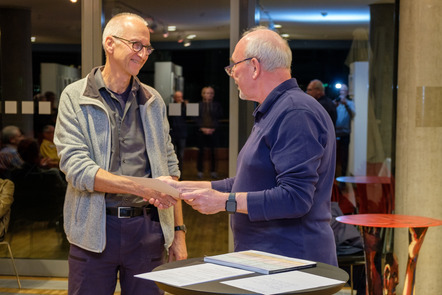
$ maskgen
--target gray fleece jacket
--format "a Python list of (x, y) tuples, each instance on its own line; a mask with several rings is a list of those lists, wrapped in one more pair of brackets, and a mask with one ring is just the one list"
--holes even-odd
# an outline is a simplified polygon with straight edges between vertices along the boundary
[[(106, 248), (106, 227), (105, 194), (94, 190), (94, 184), (95, 176), (99, 168), (108, 170), (110, 162), (111, 142), (111, 129), (108, 114), (100, 99), (100, 95), (95, 82), (94, 74), (100, 68), (95, 68), (88, 76), (67, 86), (61, 95), (59, 106), (54, 138), (60, 160), (60, 169), (65, 173), (68, 184), (64, 207), (64, 227), (69, 242), (89, 251), (100, 253)], [(145, 105), (140, 105), (140, 113), (144, 128), (144, 134), (153, 178), (166, 175), (179, 176), (178, 163), (169, 134), (169, 128), (166, 107), (159, 93), (153, 88), (143, 84), (134, 76), (133, 87), (137, 87), (140, 101), (146, 101)], [(159, 210), (159, 216), (165, 240), (165, 247), (167, 251), (173, 241), (174, 235), (174, 222), (173, 207), (163, 210)]]

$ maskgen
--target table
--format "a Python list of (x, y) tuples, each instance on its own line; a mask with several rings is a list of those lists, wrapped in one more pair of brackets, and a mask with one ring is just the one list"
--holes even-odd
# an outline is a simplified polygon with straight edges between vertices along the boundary
[[(228, 279), (224, 279), (220, 280), (190, 285), (179, 287), (157, 282), (156, 283), (161, 289), (172, 294), (183, 295), (206, 294), (256, 294), (256, 293), (220, 283), (221, 281), (225, 281)], [(298, 270), (304, 272), (347, 282), (349, 277), (345, 271), (337, 267), (318, 262), (316, 267)], [(285, 294), (313, 294), (324, 295), (333, 294), (339, 291), (346, 283), (341, 283), (343, 284), (310, 289), (291, 293), (282, 293)], [(202, 258), (190, 258), (192, 259), (182, 260), (164, 264), (154, 269), (153, 271), (165, 270), (170, 269), (187, 266), (204, 263)], [(243, 278), (253, 276), (262, 275), (255, 273), (234, 278)]]
[[(358, 213), (362, 214), (367, 213), (393, 213), (394, 207), (394, 189), (393, 182), (391, 177), (379, 176), (343, 176), (335, 178), (337, 182), (349, 183), (356, 184), (355, 194), (356, 198)], [(380, 197), (372, 194), (373, 195), (368, 196), (367, 191), (367, 184), (380, 184), (382, 187), (382, 193)]]
[(442, 225), (442, 220), (424, 217), (393, 214), (356, 214), (341, 216), (336, 218), (339, 222), (361, 226), (361, 230), (363, 237), (366, 262), (367, 288), (367, 294), (393, 294), (395, 288), (398, 283), (397, 270), (397, 261), (393, 253), (386, 259), (384, 267), (381, 260), (383, 240), (382, 235), (383, 228), (409, 228), (409, 236), (408, 257), (403, 294), (414, 294), (414, 288), (416, 268), (419, 251), (422, 245), (428, 227)]

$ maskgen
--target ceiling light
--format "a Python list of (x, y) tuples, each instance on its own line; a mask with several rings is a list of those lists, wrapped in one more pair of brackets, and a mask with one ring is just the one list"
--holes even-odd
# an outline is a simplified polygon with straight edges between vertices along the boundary
[(168, 26), (168, 28), (167, 28), (169, 32), (177, 31), (176, 30), (176, 26)]
[(36, 37), (34, 36), (31, 37), (31, 42), (35, 42), (36, 41)]
[(325, 22), (370, 22), (370, 15), (369, 11), (365, 12), (361, 12), (345, 11), (337, 13), (332, 13), (334, 12), (327, 13), (326, 17), (316, 11), (312, 12), (295, 13), (281, 13), (277, 15), (279, 21), (312, 22), (316, 22), (320, 21)]
[(77, 3), (77, 0), (70, 0), (70, 2), (75, 3)]
[(189, 47), (191, 45), (191, 41), (189, 40), (185, 40), (183, 45), (185, 46), (183, 47)]
[(282, 36), (280, 37), (284, 38), (288, 38), (290, 35), (286, 33), (280, 35)]
[(277, 29), (283, 28), (282, 27), (282, 25), (278, 24), (274, 24), (274, 28)]
[(186, 37), (188, 39), (193, 39), (197, 36), (195, 34), (191, 34)]

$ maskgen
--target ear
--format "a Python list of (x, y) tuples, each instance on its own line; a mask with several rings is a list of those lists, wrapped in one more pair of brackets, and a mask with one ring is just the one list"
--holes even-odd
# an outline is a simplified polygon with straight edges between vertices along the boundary
[(262, 67), (260, 63), (257, 58), (252, 58), (251, 63), (254, 69), (254, 71), (252, 77), (255, 81), (258, 78), (262, 70)]
[(113, 53), (114, 48), (115, 44), (115, 43), (112, 37), (110, 36), (109, 36), (105, 39), (104, 48), (105, 52), (109, 53)]

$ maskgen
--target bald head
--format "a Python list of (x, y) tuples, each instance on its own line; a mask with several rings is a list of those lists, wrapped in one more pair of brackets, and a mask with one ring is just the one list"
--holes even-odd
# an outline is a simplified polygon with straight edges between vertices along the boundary
[(316, 99), (318, 99), (325, 95), (325, 90), (322, 81), (315, 79), (310, 82), (307, 88), (307, 93)]
[(263, 69), (266, 71), (272, 71), (276, 69), (290, 69), (292, 61), (292, 53), (287, 41), (274, 31), (262, 26), (258, 26), (244, 33), (243, 38), (239, 41), (244, 43), (245, 47), (244, 54), (247, 57), (256, 57), (262, 64)]
[(111, 18), (105, 27), (103, 31), (102, 40), (103, 47), (105, 47), (105, 42), (107, 37), (112, 36), (123, 36), (125, 31), (132, 28), (135, 23), (140, 23), (144, 26), (148, 27), (148, 24), (143, 18), (138, 15), (131, 13), (119, 13)]
[(180, 91), (175, 91), (175, 93), (173, 95), (173, 99), (175, 103), (182, 103), (183, 101), (183, 93)]

